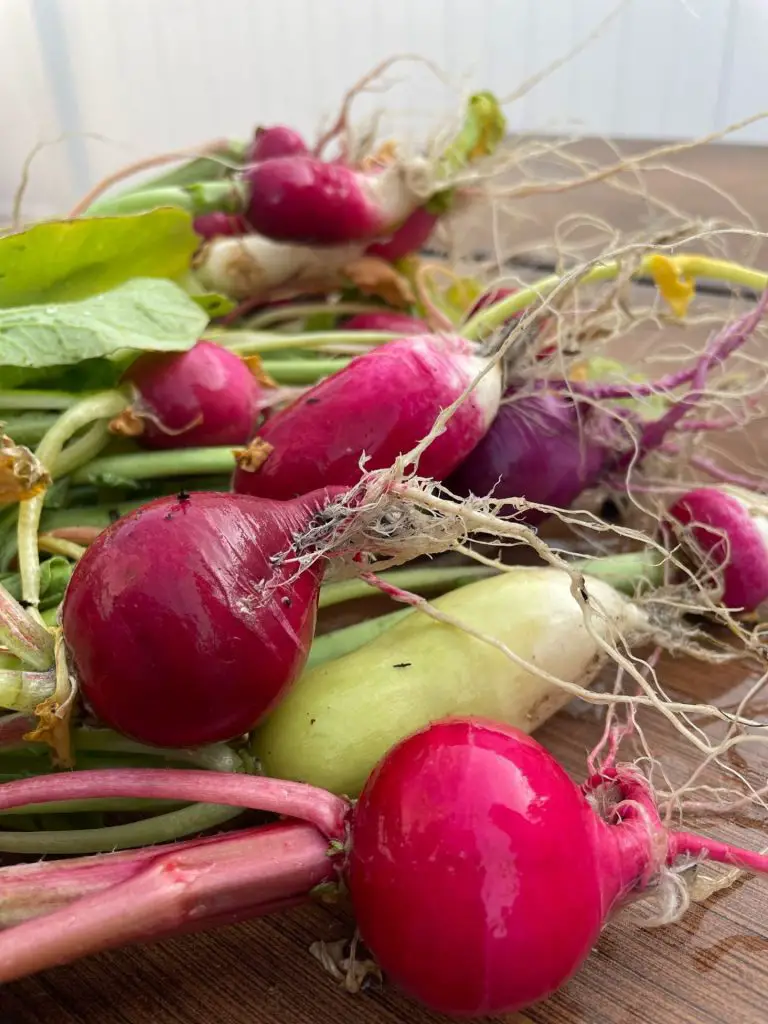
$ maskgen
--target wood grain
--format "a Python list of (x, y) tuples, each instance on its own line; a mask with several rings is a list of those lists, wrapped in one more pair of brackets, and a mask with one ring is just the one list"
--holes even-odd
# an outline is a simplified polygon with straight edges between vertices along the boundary
[[(349, 921), (323, 908), (301, 908), (276, 919), (260, 921), (152, 946), (115, 951), (0, 989), (0, 1024), (316, 1024), (328, 1021), (353, 1021), (357, 1024), (426, 1024), (444, 1019), (420, 1010), (389, 986), (354, 997), (344, 994), (307, 953), (309, 944), (318, 938), (331, 939), (348, 933)], [(661, 929), (643, 929), (632, 911), (611, 922), (583, 970), (557, 995), (518, 1019), (536, 1024), (734, 1024), (764, 1024), (768, 1016), (768, 883), (751, 878), (690, 911), (681, 923)], [(768, 150), (730, 147), (689, 153), (679, 162), (739, 196), (765, 231), (768, 227)], [(708, 700), (724, 700), (744, 682), (744, 668), (714, 668), (671, 658), (661, 664), (660, 675), (669, 690)], [(537, 230), (544, 233), (576, 202), (580, 210), (591, 206), (621, 228), (638, 227), (639, 208), (610, 189), (595, 187), (576, 198), (560, 196), (536, 201)], [(596, 720), (562, 713), (546, 725), (538, 735), (578, 779), (584, 772), (585, 758), (601, 731)], [(710, 192), (673, 175), (659, 175), (654, 187), (673, 202), (697, 206), (700, 215), (721, 215), (724, 205)], [(648, 742), (678, 772), (695, 763), (695, 755), (680, 736), (645, 716)], [(766, 837), (749, 822), (701, 822), (707, 833), (759, 848)], [(768, 760), (751, 759), (750, 768), (755, 777), (764, 776)], [(354, 614), (342, 608), (337, 612), (339, 623)], [(519, 251), (534, 235), (520, 234)], [(487, 242), (487, 230), (480, 228), (477, 243)], [(526, 969), (524, 964), (510, 964), (510, 970)]]

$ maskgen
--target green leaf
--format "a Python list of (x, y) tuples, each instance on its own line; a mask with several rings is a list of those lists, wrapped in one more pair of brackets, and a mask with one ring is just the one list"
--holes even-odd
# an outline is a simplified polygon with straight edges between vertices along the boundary
[(99, 294), (136, 277), (177, 279), (188, 271), (191, 258), (199, 243), (190, 215), (180, 209), (163, 208), (130, 216), (44, 222), (23, 231), (0, 237), (0, 307), (19, 306), (47, 302), (68, 302)]
[(235, 309), (237, 304), (226, 296), (213, 292), (194, 294), (190, 296), (208, 315), (211, 320), (226, 315)]
[(473, 95), (469, 98), (464, 122), (457, 136), (441, 155), (439, 166), (441, 174), (446, 177), (450, 177), (472, 162), (493, 153), (506, 132), (506, 119), (497, 100), (491, 92), (485, 91)]
[(87, 373), (78, 365), (77, 378), (87, 377), (89, 387), (93, 387), (96, 368), (108, 375), (113, 359), (119, 359), (139, 351), (183, 351), (195, 344), (208, 321), (205, 312), (180, 288), (171, 282), (158, 279), (137, 279), (103, 294), (77, 302), (42, 305), (0, 310), (0, 351), (3, 355), (0, 370), (0, 387), (10, 387), (46, 375), (62, 380), (62, 368), (93, 360)]

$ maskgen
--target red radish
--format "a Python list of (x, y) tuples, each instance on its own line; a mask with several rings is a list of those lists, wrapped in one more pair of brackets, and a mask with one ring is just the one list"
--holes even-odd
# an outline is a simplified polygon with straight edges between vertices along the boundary
[[(233, 487), (236, 492), (286, 500), (325, 485), (351, 486), (361, 479), (360, 459), (366, 455), (365, 471), (386, 468), (428, 435), (438, 414), (462, 394), (487, 363), (465, 339), (446, 335), (421, 335), (390, 342), (357, 358), (307, 391), (265, 423), (256, 437), (259, 447), (270, 452), (254, 472), (244, 463), (234, 472)], [(419, 473), (438, 480), (444, 479), (481, 439), (498, 409), (501, 375), (497, 365), (493, 365), (447, 423), (444, 431), (426, 448), (419, 462)]]
[(236, 214), (230, 214), (222, 212), (211, 212), (194, 217), (193, 225), (195, 232), (203, 238), (208, 239), (224, 236), (238, 236), (246, 234), (249, 229), (247, 222), (243, 216)]
[[(317, 883), (330, 881), (332, 866), (343, 869), (362, 938), (389, 978), (433, 1011), (471, 1018), (515, 1012), (548, 996), (567, 981), (584, 962), (614, 910), (658, 881), (665, 867), (687, 857), (702, 857), (753, 871), (768, 872), (767, 857), (663, 827), (646, 780), (630, 764), (606, 770), (578, 788), (543, 746), (520, 731), (479, 718), (437, 721), (390, 750), (371, 775), (355, 808), (320, 789), (261, 777), (188, 770), (118, 769), (57, 774), (10, 782), (0, 786), (0, 810), (36, 803), (95, 797), (131, 797), (151, 791), (158, 798), (215, 802), (269, 811), (300, 821), (189, 843), (124, 855), (115, 863), (113, 884), (91, 871), (83, 878), (83, 859), (72, 862), (71, 885), (67, 885), (68, 861), (49, 866), (69, 905), (24, 922), (0, 934), (0, 982), (5, 982), (109, 948), (263, 914), (308, 895)], [(12, 900), (15, 878), (26, 884), (17, 867), (0, 870), (0, 891)], [(44, 883), (46, 865), (30, 867)], [(94, 860), (110, 865), (112, 854)], [(84, 896), (74, 900), (80, 883)]]
[(348, 243), (383, 235), (412, 212), (422, 199), (408, 186), (403, 168), (391, 167), (379, 173), (364, 173), (337, 163), (326, 163), (311, 156), (285, 156), (257, 163), (243, 172), (252, 192), (246, 216), (254, 231), (276, 241), (328, 245)]
[(160, 498), (125, 516), (97, 537), (75, 567), (62, 605), (64, 635), (81, 691), (99, 719), (122, 733), (148, 743), (171, 747), (197, 745), (232, 738), (249, 730), (295, 679), (307, 659), (314, 630), (322, 564), (300, 572), (294, 559), (278, 559), (292, 550), (292, 538), (303, 530), (327, 499), (325, 490), (282, 505), (238, 495), (210, 492)]
[(180, 353), (147, 353), (139, 357), (124, 374), (124, 381), (133, 387), (134, 397), (129, 410), (113, 422), (112, 431), (135, 436), (143, 447), (155, 449), (207, 446), (242, 445), (247, 442), (258, 420), (260, 407), (264, 404), (264, 388), (244, 360), (220, 346), (208, 341), (199, 341), (188, 351)]
[(724, 587), (722, 602), (726, 607), (752, 612), (758, 609), (768, 597), (768, 522), (765, 498), (732, 486), (696, 488), (677, 500), (669, 510), (669, 515), (683, 526), (690, 526), (697, 547), (706, 557), (709, 570), (721, 570)]
[(283, 125), (257, 128), (247, 153), (245, 163), (252, 164), (279, 157), (308, 154), (308, 148), (300, 134), (290, 127)]
[(398, 332), (404, 335), (422, 335), (428, 333), (429, 325), (421, 319), (405, 314), (383, 310), (379, 312), (362, 313), (351, 317), (341, 325), (343, 330)]
[(407, 256), (420, 250), (428, 241), (441, 215), (429, 211), (426, 207), (422, 206), (413, 211), (403, 222), (388, 238), (370, 245), (366, 250), (367, 254), (381, 258), (393, 263)]

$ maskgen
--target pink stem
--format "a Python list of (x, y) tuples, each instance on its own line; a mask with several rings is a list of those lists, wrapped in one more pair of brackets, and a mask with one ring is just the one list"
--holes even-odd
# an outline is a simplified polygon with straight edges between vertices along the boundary
[(676, 831), (670, 833), (667, 859), (668, 863), (681, 856), (703, 857), (710, 860), (758, 873), (768, 873), (768, 856), (689, 833)]
[(680, 432), (697, 432), (727, 430), (735, 428), (741, 428), (746, 425), (734, 415), (730, 415), (715, 419), (711, 419), (685, 420), (677, 425), (676, 430)]
[(202, 849), (162, 851), (130, 878), (51, 913), (20, 924), (0, 935), (0, 982), (7, 982), (108, 949), (134, 942), (166, 937), (207, 926), (252, 917), (307, 897), (315, 886), (335, 879), (335, 866), (328, 854), (328, 843), (313, 826), (285, 824), (254, 830), (246, 844), (240, 839), (236, 856), (220, 858), (218, 843)]
[(714, 478), (726, 483), (745, 488), (755, 492), (764, 492), (766, 483), (757, 479), (730, 472), (704, 456), (690, 455), (687, 460), (694, 467), (702, 470)]
[(119, 768), (40, 776), (8, 782), (0, 786), (0, 811), (30, 804), (96, 798), (127, 798), (151, 796), (156, 799), (167, 799), (182, 802), (198, 802), (243, 807), (307, 821), (329, 838), (343, 840), (345, 836), (345, 822), (349, 807), (346, 801), (323, 790), (306, 785), (267, 778), (201, 770), (171, 769), (139, 769)]

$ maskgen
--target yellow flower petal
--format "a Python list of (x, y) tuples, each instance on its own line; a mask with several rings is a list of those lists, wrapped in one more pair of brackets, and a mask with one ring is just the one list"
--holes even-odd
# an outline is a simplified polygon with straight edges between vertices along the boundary
[(695, 284), (693, 278), (689, 275), (680, 273), (674, 261), (668, 257), (658, 253), (652, 255), (646, 263), (660, 293), (676, 316), (682, 318), (686, 315), (689, 305), (695, 294)]

